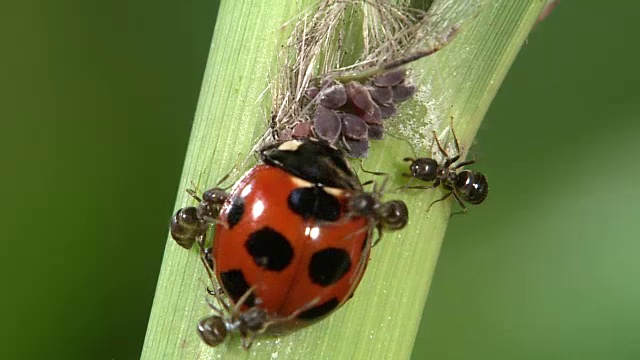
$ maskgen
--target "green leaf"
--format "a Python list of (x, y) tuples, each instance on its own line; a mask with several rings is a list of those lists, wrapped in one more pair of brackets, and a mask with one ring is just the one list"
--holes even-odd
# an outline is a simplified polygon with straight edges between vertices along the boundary
[[(450, 201), (439, 203), (427, 212), (428, 205), (443, 194), (440, 190), (417, 190), (394, 192), (407, 181), (400, 174), (408, 170), (401, 158), (413, 155), (414, 149), (424, 156), (432, 141), (431, 129), (444, 130), (453, 115), (456, 132), (464, 149), (468, 148), (492, 99), (545, 2), (497, 0), (487, 2), (474, 20), (464, 26), (457, 37), (449, 46), (412, 66), (420, 89), (417, 97), (400, 106), (401, 116), (393, 121), (392, 131), (410, 141), (389, 137), (384, 141), (373, 142), (369, 157), (363, 162), (366, 169), (390, 173), (392, 181), (384, 198), (402, 198), (409, 205), (410, 221), (406, 230), (385, 234), (381, 243), (373, 249), (369, 267), (353, 298), (331, 316), (303, 330), (278, 338), (266, 336), (259, 337), (249, 352), (243, 351), (237, 336), (215, 348), (210, 348), (200, 341), (195, 329), (198, 320), (210, 314), (205, 298), (206, 274), (195, 251), (185, 251), (168, 238), (167, 245), (142, 354), (143, 359), (279, 358), (296, 359), (400, 359), (409, 358), (452, 205)], [(195, 183), (202, 188), (213, 185), (244, 158), (268, 126), (269, 115), (258, 99), (269, 82), (276, 56), (288, 33), (283, 25), (301, 11), (296, 1), (245, 1), (222, 1), (219, 12), (176, 203), (176, 209), (192, 203), (184, 191)]]

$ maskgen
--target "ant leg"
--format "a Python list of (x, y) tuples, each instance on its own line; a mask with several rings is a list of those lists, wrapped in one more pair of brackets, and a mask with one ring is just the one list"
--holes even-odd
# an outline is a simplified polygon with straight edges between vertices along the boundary
[[(202, 244), (200, 247), (201, 254), (200, 259), (204, 266), (210, 281), (212, 288), (216, 288), (216, 282), (214, 279), (215, 264), (214, 264), (209, 252), (204, 247)], [(219, 286), (217, 291), (210, 291), (207, 285), (207, 293), (215, 298), (218, 303), (222, 306), (225, 311), (230, 311), (230, 306), (226, 302), (220, 295), (224, 293), (224, 290)], [(222, 310), (218, 309), (218, 307), (214, 305), (207, 298), (207, 302), (211, 308), (215, 309), (219, 314), (223, 314)]]
[(238, 300), (234, 307), (233, 311), (234, 313), (238, 313), (240, 309), (241, 306), (246, 302), (249, 297), (253, 292), (255, 287), (255, 285), (254, 285), (245, 292)]
[(449, 155), (441, 145), (438, 138), (437, 134), (434, 130), (433, 133), (434, 139), (441, 154), (443, 154), (445, 158), (449, 158)]
[(421, 186), (408, 186), (404, 188), (409, 189), (423, 189), (421, 190), (433, 189), (439, 186), (437, 185), (425, 185)]
[(223, 294), (224, 294), (224, 290), (222, 287), (218, 287), (218, 289), (216, 290), (211, 290), (208, 286), (206, 290), (209, 295), (213, 296), (217, 296)]
[[(360, 162), (360, 167), (363, 172), (377, 176), (383, 176), (384, 178), (379, 188), (384, 190), (389, 179), (389, 175), (388, 173), (378, 172), (369, 171), (363, 168), (362, 162)], [(377, 190), (374, 183), (374, 192), (377, 192), (378, 188)]]
[(443, 165), (444, 168), (448, 168), (451, 164), (456, 162), (460, 157), (460, 156), (459, 152), (456, 156), (450, 157), (439, 141), (439, 140), (435, 131), (433, 133), (435, 141), (439, 150), (444, 156), (446, 160), (445, 161)]
[(372, 180), (368, 180), (370, 181), (367, 181), (361, 184), (363, 187), (374, 183), (374, 181)]
[[(373, 241), (371, 247), (375, 247), (381, 240), (382, 236), (382, 232), (381, 227), (379, 224), (376, 228), (377, 234), (378, 235), (376, 239), (376, 240)], [(373, 232), (372, 230), (371, 232)]]
[(454, 197), (462, 209), (461, 211), (457, 211), (452, 213), (450, 216), (450, 218), (455, 215), (465, 214), (467, 212), (467, 208), (462, 200), (458, 195), (452, 192)]
[(454, 142), (456, 149), (457, 154), (460, 155), (461, 153), (461, 152), (458, 139), (455, 132), (453, 125), (453, 115), (451, 118), (450, 130), (454, 138)]
[(445, 200), (450, 197), (453, 193), (451, 190), (450, 192), (449, 192), (439, 199), (432, 202), (427, 210), (428, 213), (429, 211), (434, 204)]
[(444, 168), (449, 168), (451, 165), (452, 164), (459, 160), (460, 156), (461, 155), (456, 155), (456, 156), (449, 158), (446, 159), (443, 165)]
[(363, 168), (362, 162), (360, 162), (360, 167), (363, 172), (374, 175), (379, 176), (389, 177), (388, 173), (379, 172), (369, 171)]
[(464, 166), (469, 165), (476, 163), (476, 160), (468, 160), (463, 162), (462, 162), (456, 165), (453, 169), (458, 169)]
[[(208, 298), (205, 297), (205, 302), (206, 300), (207, 304), (218, 316), (223, 317), (225, 316), (225, 313)], [(226, 304), (223, 303), (223, 308), (224, 306), (226, 310)]]
[(213, 260), (210, 249), (205, 247), (206, 236), (206, 232), (197, 236), (197, 241), (200, 252), (200, 257), (203, 263), (208, 270), (214, 271), (214, 267)]
[(197, 190), (193, 189), (187, 189), (185, 190), (188, 194), (189, 195), (197, 201), (200, 202), (203, 200), (197, 195)]
[(405, 185), (396, 189), (396, 192), (410, 188), (411, 188), (410, 184), (411, 184), (414, 178), (411, 174), (409, 174), (403, 173), (402, 175), (406, 177), (409, 177), (409, 179)]
[(242, 338), (242, 346), (243, 350), (248, 351), (251, 347), (257, 335), (258, 334), (250, 333), (252, 334), (248, 335), (247, 336)]
[(436, 179), (432, 185), (424, 185), (412, 186), (408, 186), (405, 188), (410, 189), (433, 189), (439, 186), (441, 182), (440, 181), (439, 179)]

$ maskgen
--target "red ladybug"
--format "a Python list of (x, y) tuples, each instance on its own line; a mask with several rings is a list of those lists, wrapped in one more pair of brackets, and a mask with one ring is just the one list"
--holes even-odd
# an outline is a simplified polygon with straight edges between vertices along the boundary
[(243, 346), (248, 349), (253, 338), (263, 332), (282, 334), (308, 325), (326, 316), (346, 302), (352, 295), (364, 273), (372, 244), (372, 228), (400, 229), (407, 223), (407, 208), (402, 201), (380, 202), (379, 192), (366, 193), (341, 152), (320, 142), (306, 140), (286, 142), (278, 147), (266, 149), (261, 152), (262, 163), (249, 170), (233, 187), (228, 195), (216, 188), (205, 192), (198, 207), (180, 209), (172, 221), (172, 234), (179, 244), (189, 248), (196, 240), (202, 244), (209, 224), (215, 219), (215, 234), (210, 254), (210, 266), (223, 290), (234, 306), (223, 304), (223, 309), (198, 323), (200, 335), (207, 344), (214, 346), (223, 341), (229, 331), (239, 332), (243, 339)]

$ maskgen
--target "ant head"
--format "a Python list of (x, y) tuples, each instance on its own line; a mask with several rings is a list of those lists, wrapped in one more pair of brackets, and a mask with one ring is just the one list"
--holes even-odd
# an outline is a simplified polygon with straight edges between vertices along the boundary
[(486, 177), (481, 173), (469, 170), (463, 170), (458, 173), (454, 186), (456, 193), (465, 201), (471, 204), (480, 204), (486, 198), (489, 189)]
[(227, 327), (225, 322), (222, 317), (217, 315), (213, 315), (202, 320), (198, 324), (198, 332), (202, 340), (208, 345), (213, 347), (218, 345), (224, 341), (227, 335)]
[(389, 230), (397, 230), (401, 229), (405, 227), (408, 221), (408, 209), (404, 201), (398, 200), (394, 200), (382, 204), (379, 209), (377, 215), (381, 222), (384, 227)]
[(202, 197), (203, 201), (214, 204), (222, 204), (227, 199), (228, 195), (224, 189), (218, 188), (213, 188), (206, 191), (202, 194)]
[(435, 180), (437, 176), (438, 164), (436, 160), (431, 158), (418, 158), (413, 160), (410, 166), (411, 175), (414, 177), (424, 181), (431, 181)]
[(217, 219), (220, 211), (224, 203), (228, 199), (228, 195), (223, 189), (219, 188), (213, 188), (206, 191), (202, 194), (202, 199), (198, 207), (198, 214), (201, 218), (206, 219)]
[(171, 220), (170, 229), (172, 238), (183, 248), (190, 249), (193, 245), (197, 237), (206, 231), (206, 225), (201, 220), (198, 214), (198, 210), (194, 207), (186, 207), (178, 210)]

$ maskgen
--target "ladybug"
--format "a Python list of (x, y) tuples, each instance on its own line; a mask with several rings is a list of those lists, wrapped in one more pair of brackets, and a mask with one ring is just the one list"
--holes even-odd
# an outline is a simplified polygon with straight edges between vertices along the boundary
[(320, 142), (308, 139), (301, 141), (293, 140), (261, 151), (261, 161), (238, 180), (228, 194), (218, 188), (205, 191), (197, 207), (189, 207), (179, 210), (172, 220), (171, 232), (178, 245), (189, 248), (196, 242), (203, 244), (210, 224), (216, 224), (212, 247), (202, 251), (204, 261), (213, 273), (232, 306), (222, 301), (222, 309), (212, 306), (216, 313), (200, 322), (198, 328), (203, 341), (212, 346), (222, 343), (228, 332), (238, 332), (243, 340), (243, 347), (248, 348), (255, 337), (261, 333), (282, 334), (307, 326), (333, 312), (350, 298), (364, 273), (372, 245), (372, 231), (399, 230), (407, 224), (408, 212), (403, 201), (381, 202), (381, 191), (365, 192), (342, 152)]
[(458, 162), (461, 153), (458, 140), (452, 128), (457, 155), (450, 157), (441, 145), (435, 132), (433, 133), (435, 141), (439, 150), (445, 158), (444, 163), (438, 163), (436, 159), (426, 157), (420, 158), (413, 158), (409, 157), (402, 159), (410, 163), (409, 169), (411, 173), (406, 175), (428, 182), (434, 182), (430, 185), (422, 186), (406, 186), (406, 188), (417, 189), (430, 189), (441, 186), (448, 191), (445, 195), (431, 204), (429, 208), (434, 204), (453, 196), (465, 213), (467, 209), (464, 202), (475, 205), (482, 203), (487, 196), (489, 188), (486, 176), (480, 172), (469, 170), (459, 170), (461, 167), (475, 163), (475, 160), (470, 160)]

